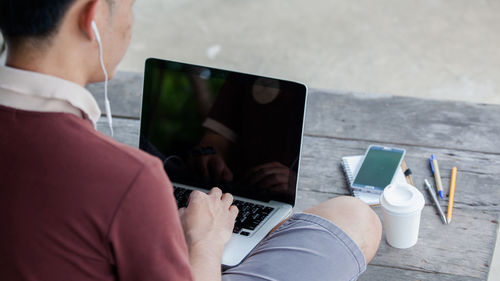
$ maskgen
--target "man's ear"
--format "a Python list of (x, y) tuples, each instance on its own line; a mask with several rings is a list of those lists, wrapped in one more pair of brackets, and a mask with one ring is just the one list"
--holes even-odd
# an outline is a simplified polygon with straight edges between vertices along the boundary
[(97, 13), (97, 9), (99, 1), (97, 0), (89, 0), (83, 7), (80, 12), (79, 17), (79, 27), (81, 32), (84, 33), (87, 38), (91, 40), (95, 40), (95, 35), (92, 28), (92, 23), (95, 19), (95, 17)]

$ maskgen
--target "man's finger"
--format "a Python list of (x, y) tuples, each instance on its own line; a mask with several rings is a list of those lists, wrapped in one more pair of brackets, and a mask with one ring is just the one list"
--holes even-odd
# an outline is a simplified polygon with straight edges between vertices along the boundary
[(231, 193), (226, 193), (224, 194), (223, 194), (221, 199), (222, 199), (223, 203), (224, 201), (228, 207), (231, 206), (234, 200), (234, 198)]
[(202, 196), (205, 195), (204, 193), (198, 190), (193, 190), (190, 194), (188, 198), (187, 206), (189, 206), (191, 202), (193, 202), (199, 199), (201, 195)]
[(222, 197), (222, 190), (220, 188), (216, 187), (212, 188), (208, 193), (208, 195), (213, 196), (219, 199)]
[(230, 212), (233, 219), (234, 220), (235, 220), (239, 212), (239, 210), (235, 205), (231, 205), (229, 209)]

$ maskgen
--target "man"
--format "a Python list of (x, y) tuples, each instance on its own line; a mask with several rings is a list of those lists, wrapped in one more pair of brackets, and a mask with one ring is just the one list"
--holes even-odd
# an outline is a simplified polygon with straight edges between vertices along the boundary
[(0, 29), (7, 44), (6, 66), (0, 68), (0, 188), (0, 275), (4, 280), (222, 280), (349, 280), (357, 278), (376, 253), (381, 235), (381, 226), (377, 216), (368, 206), (351, 197), (340, 197), (293, 216), (276, 229), (238, 266), (222, 272), (220, 262), (224, 245), (229, 240), (238, 210), (232, 204), (232, 196), (215, 187), (207, 194), (193, 191), (187, 208), (177, 211), (171, 185), (158, 160), (136, 149), (120, 144), (96, 131), (95, 125), (101, 113), (91, 94), (84, 88), (85, 84), (104, 80), (105, 76), (100, 64), (100, 42), (105, 66), (111, 78), (129, 43), (133, 19), (132, 10), (133, 0), (2, 0), (0, 4)]

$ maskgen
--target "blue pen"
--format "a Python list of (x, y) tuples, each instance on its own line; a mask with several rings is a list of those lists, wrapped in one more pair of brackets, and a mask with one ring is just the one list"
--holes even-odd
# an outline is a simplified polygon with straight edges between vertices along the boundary
[(441, 199), (444, 199), (443, 189), (440, 175), (439, 166), (436, 158), (434, 154), (432, 154), (429, 160), (430, 162), (431, 169), (434, 175), (434, 178), (436, 183), (436, 187), (438, 194)]

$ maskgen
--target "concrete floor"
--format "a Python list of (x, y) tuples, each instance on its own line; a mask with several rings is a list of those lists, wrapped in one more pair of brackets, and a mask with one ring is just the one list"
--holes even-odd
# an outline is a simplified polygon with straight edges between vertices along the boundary
[(197, 1), (191, 0), (150, 0), (135, 2), (136, 22), (131, 46), (119, 69), (142, 72), (145, 57), (159, 57), (302, 81), (310, 87), (346, 91), (376, 93), (500, 104), (500, 1), (476, 0), (426, 0), (422, 1), (404, 0), (353, 0), (349, 1), (333, 0), (268, 0), (238, 1), (216, 0)]

